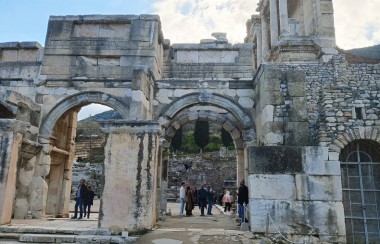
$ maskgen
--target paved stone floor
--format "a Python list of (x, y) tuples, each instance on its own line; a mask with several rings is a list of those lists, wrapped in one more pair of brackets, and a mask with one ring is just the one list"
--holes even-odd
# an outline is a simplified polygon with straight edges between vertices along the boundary
[[(209, 243), (227, 244), (228, 243), (248, 243), (260, 243), (261, 239), (256, 239), (254, 235), (249, 231), (240, 231), (240, 227), (237, 224), (235, 216), (224, 214), (224, 212), (219, 210), (217, 206), (213, 207), (212, 215), (200, 216), (200, 210), (196, 206), (193, 212), (193, 216), (187, 217), (179, 217), (179, 203), (168, 203), (168, 209), (171, 213), (171, 216), (167, 216), (165, 220), (158, 221), (157, 226), (154, 230), (138, 237), (137, 243), (142, 244), (146, 244), (150, 243), (157, 244), (189, 244), (196, 243), (200, 244)], [(86, 218), (82, 220), (60, 219), (48, 218), (45, 220), (12, 220), (12, 226), (44, 228), (56, 227), (62, 229), (68, 228), (87, 229), (97, 229), (98, 213), (92, 213), (89, 219)], [(98, 212), (99, 206), (99, 201), (95, 201), (93, 208), (94, 212)], [(73, 211), (73, 202), (71, 208)]]

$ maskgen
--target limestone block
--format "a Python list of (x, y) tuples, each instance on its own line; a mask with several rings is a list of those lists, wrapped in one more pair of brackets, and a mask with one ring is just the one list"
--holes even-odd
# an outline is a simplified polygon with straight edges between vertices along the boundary
[(198, 58), (199, 63), (220, 63), (221, 61), (221, 51), (199, 51)]
[(294, 96), (292, 105), (289, 110), (290, 120), (293, 122), (306, 122), (308, 121), (307, 104), (307, 99), (304, 97), (295, 97)]
[(190, 93), (192, 93), (192, 90), (184, 89), (175, 89), (174, 92), (174, 97), (181, 97)]
[(181, 63), (198, 63), (198, 58), (199, 52), (197, 51), (191, 51), (179, 50), (175, 53), (177, 54), (176, 58), (176, 62)]
[(334, 152), (330, 151), (329, 154), (329, 160), (332, 161), (338, 161), (339, 159), (339, 153), (338, 152)]
[(247, 108), (253, 108), (254, 104), (254, 101), (250, 98), (246, 97), (243, 97), (239, 98), (238, 102), (242, 107)]
[(17, 60), (17, 55), (18, 51), (16, 50), (4, 50), (2, 51), (1, 60), (3, 62), (16, 62)]
[(260, 232), (265, 233), (267, 224), (267, 216), (270, 215), (269, 232), (271, 234), (278, 234), (276, 227), (283, 233), (303, 235), (312, 235), (319, 236), (324, 242), (333, 243), (346, 234), (345, 225), (345, 219), (343, 205), (341, 202), (307, 201), (295, 201), (273, 200), (268, 200), (250, 199), (249, 205), (250, 209), (251, 229), (252, 232)]
[(250, 146), (246, 148), (248, 160), (248, 169), (249, 173), (256, 174), (291, 174), (300, 173), (303, 171), (302, 158), (302, 147), (278, 146)]
[(237, 89), (236, 92), (237, 96), (242, 97), (254, 97), (254, 91), (251, 89)]
[(273, 120), (274, 110), (274, 106), (272, 105), (267, 105), (262, 109), (261, 116), (261, 124), (263, 125), (267, 122), (272, 122)]
[(156, 96), (156, 101), (157, 99), (158, 103), (165, 104), (169, 104), (173, 101), (170, 99), (166, 96)]
[(62, 87), (55, 89), (55, 95), (63, 95), (67, 93), (67, 89)]
[(310, 145), (309, 129), (309, 125), (308, 122), (288, 122), (287, 124), (286, 122), (285, 135), (285, 141), (286, 145), (302, 146), (306, 146)]
[(33, 179), (34, 173), (33, 167), (34, 163), (33, 164), (29, 164), (28, 162), (28, 165), (20, 169), (19, 176), (19, 180), (21, 184), (21, 185), (25, 186), (29, 186), (31, 183)]
[(309, 175), (340, 175), (340, 163), (337, 161), (328, 161), (328, 148), (326, 147), (304, 147), (304, 163), (303, 161), (305, 173)]
[(248, 179), (249, 193), (250, 198), (258, 199), (273, 200), (271, 199), (278, 200), (296, 200), (296, 188), (295, 179), (293, 175), (279, 175), (255, 174), (253, 175), (249, 175)]
[(159, 89), (157, 93), (156, 92), (156, 96), (169, 97), (173, 97), (174, 93), (175, 92), (171, 89)]
[(233, 89), (223, 89), (222, 92), (222, 94), (227, 96), (234, 97), (237, 95), (237, 90)]
[(35, 176), (33, 180), (31, 186), (31, 191), (29, 200), (30, 204), (30, 209), (34, 218), (39, 218), (44, 212), (46, 207), (46, 203), (48, 187), (47, 184), (43, 178), (39, 176)]
[(28, 62), (37, 61), (38, 59), (39, 50), (37, 49), (33, 50), (27, 49), (20, 49), (18, 52), (18, 61), (26, 61)]
[(223, 50), (221, 54), (221, 58), (220, 61), (222, 63), (235, 63), (236, 59), (239, 55), (239, 52), (237, 51), (227, 51)]
[(99, 37), (116, 38), (129, 38), (130, 32), (130, 25), (128, 24), (119, 24), (113, 23), (115, 24), (100, 24), (99, 27)]
[(273, 132), (269, 132), (264, 134), (263, 143), (266, 145), (281, 145), (283, 143), (284, 137), (282, 133), (281, 132), (279, 133)]
[(324, 201), (342, 201), (342, 191), (341, 176), (314, 176), (302, 174), (297, 174), (295, 178), (296, 179), (297, 195), (297, 200), (301, 200)]
[(17, 219), (24, 219), (26, 216), (29, 208), (29, 204), (27, 200), (28, 199), (22, 198), (16, 198), (16, 199), (14, 207), (14, 218)]
[(35, 175), (38, 176), (44, 176), (48, 175), (50, 171), (50, 167), (51, 161), (50, 155), (49, 155), (43, 154), (45, 155), (42, 155), (35, 170)]

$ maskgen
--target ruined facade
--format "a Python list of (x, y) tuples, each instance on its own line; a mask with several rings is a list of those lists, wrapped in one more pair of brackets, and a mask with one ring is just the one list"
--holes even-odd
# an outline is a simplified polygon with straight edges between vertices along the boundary
[(231, 45), (222, 33), (214, 33), (215, 39), (202, 40), (199, 44), (172, 44), (162, 36), (159, 16), (150, 15), (90, 16), (54, 16), (50, 17), (45, 46), (28, 42), (0, 44), (1, 167), (0, 182), (0, 224), (7, 224), (13, 218), (42, 218), (46, 215), (67, 216), (75, 144), (77, 112), (84, 106), (93, 103), (104, 104), (118, 111), (124, 120), (106, 122), (102, 126), (107, 135), (105, 150), (104, 192), (101, 201), (99, 227), (109, 227), (111, 222), (129, 230), (153, 227), (160, 213), (166, 209), (166, 196), (169, 144), (177, 129), (191, 121), (208, 120), (221, 125), (232, 134), (237, 153), (237, 180), (245, 179), (250, 190), (249, 214), (251, 231), (276, 235), (279, 229), (292, 241), (325, 242), (364, 242), (379, 241), (380, 192), (379, 145), (380, 138), (379, 101), (380, 65), (349, 64), (336, 52), (332, 0), (261, 0), (257, 9), (258, 13), (247, 22), (247, 36), (244, 43)]

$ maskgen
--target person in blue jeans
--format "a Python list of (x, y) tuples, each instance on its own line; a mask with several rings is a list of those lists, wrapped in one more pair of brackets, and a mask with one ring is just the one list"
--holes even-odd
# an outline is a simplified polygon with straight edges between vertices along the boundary
[[(78, 217), (78, 219), (82, 219), (83, 217), (83, 210), (84, 200), (86, 196), (87, 190), (87, 188), (85, 184), (84, 185), (85, 181), (84, 179), (81, 179), (78, 188), (76, 197), (75, 210), (74, 217), (73, 215), (72, 219), (76, 219)], [(79, 218), (78, 215), (78, 207), (80, 213)]]
[(212, 186), (207, 186), (207, 200), (208, 206), (207, 211), (207, 215), (214, 215), (210, 212), (212, 212), (213, 200), (214, 200), (213, 193), (211, 187)]
[(200, 190), (198, 192), (199, 207), (201, 211), (201, 216), (205, 216), (204, 214), (204, 210), (206, 206), (207, 200), (207, 191), (204, 187), (204, 185), (202, 185)]
[(185, 182), (182, 182), (181, 185), (179, 193), (180, 199), (180, 216), (183, 216), (184, 215), (185, 199), (186, 191), (185, 186)]
[(241, 222), (245, 222), (245, 218), (246, 218), (244, 211), (244, 206), (248, 204), (249, 200), (248, 192), (248, 188), (245, 184), (244, 178), (243, 180), (241, 180), (239, 189), (238, 190), (238, 211), (239, 217), (241, 220)]

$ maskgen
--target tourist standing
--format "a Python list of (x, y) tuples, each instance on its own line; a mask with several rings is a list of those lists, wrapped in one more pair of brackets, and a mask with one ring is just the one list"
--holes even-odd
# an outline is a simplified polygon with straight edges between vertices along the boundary
[(186, 216), (190, 216), (192, 215), (193, 205), (193, 194), (191, 189), (190, 186), (187, 186), (186, 189), (186, 207), (185, 205), (186, 212)]
[(213, 202), (214, 201), (213, 194), (211, 186), (208, 186), (207, 189), (207, 200), (208, 204), (207, 215), (214, 215), (210, 212), (212, 212), (212, 208)]
[[(72, 219), (76, 219), (78, 217), (78, 219), (82, 219), (83, 217), (83, 210), (84, 200), (86, 196), (87, 190), (87, 188), (85, 184), (84, 185), (85, 181), (84, 179), (81, 179), (78, 188), (76, 197), (75, 210), (74, 217), (73, 215)], [(79, 218), (78, 215), (78, 208), (79, 206), (79, 211), (80, 213)]]
[(230, 212), (231, 208), (232, 199), (233, 201), (231, 194), (230, 196), (230, 191), (227, 190), (222, 199), (222, 201), (224, 204), (225, 205), (224, 212)]
[(85, 218), (87, 213), (87, 218), (89, 218), (91, 211), (91, 206), (93, 205), (94, 193), (92, 190), (91, 186), (88, 186), (87, 192), (84, 201), (84, 216)]
[(244, 178), (243, 180), (241, 180), (239, 189), (238, 190), (238, 208), (239, 218), (243, 221), (241, 222), (245, 222), (245, 218), (246, 218), (244, 210), (244, 206), (248, 204), (249, 199), (248, 192), (248, 188), (245, 184)]
[(200, 190), (198, 191), (199, 207), (201, 211), (201, 216), (205, 216), (204, 214), (204, 210), (206, 206), (207, 198), (207, 191), (204, 187), (204, 185), (202, 185)]
[(180, 199), (180, 216), (183, 216), (184, 215), (185, 199), (186, 193), (185, 186), (185, 182), (182, 182), (181, 185), (179, 193)]

